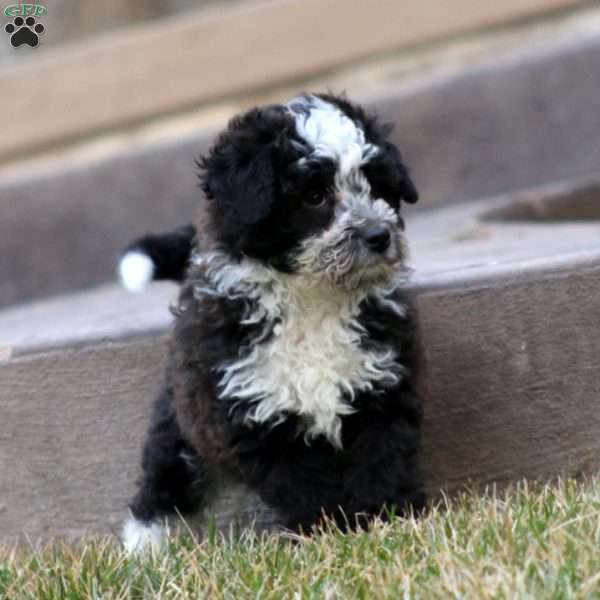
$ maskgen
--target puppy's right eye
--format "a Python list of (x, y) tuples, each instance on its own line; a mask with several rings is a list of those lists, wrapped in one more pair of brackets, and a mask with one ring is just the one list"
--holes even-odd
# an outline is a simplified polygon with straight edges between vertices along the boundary
[(307, 191), (303, 201), (305, 205), (311, 208), (320, 208), (325, 206), (332, 197), (334, 192), (332, 185), (321, 185), (316, 189), (313, 187), (312, 191)]
[(322, 206), (325, 204), (327, 197), (327, 192), (320, 191), (322, 192), (313, 192), (308, 194), (304, 199), (304, 203), (308, 206), (312, 208), (317, 208)]

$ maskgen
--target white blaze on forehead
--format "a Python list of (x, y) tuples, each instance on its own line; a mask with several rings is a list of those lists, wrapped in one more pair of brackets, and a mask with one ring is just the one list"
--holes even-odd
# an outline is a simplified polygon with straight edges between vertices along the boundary
[(366, 142), (364, 132), (359, 126), (336, 106), (315, 96), (301, 96), (291, 101), (287, 106), (295, 117), (297, 133), (313, 148), (313, 153), (317, 156), (332, 158), (338, 162), (338, 167), (341, 172), (347, 173), (363, 164), (377, 152), (377, 147), (372, 144)]

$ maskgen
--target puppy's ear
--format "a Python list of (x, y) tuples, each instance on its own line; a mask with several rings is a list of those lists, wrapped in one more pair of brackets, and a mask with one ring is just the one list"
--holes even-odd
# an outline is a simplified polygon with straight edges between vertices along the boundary
[(282, 110), (277, 107), (269, 107), (262, 109), (255, 109), (231, 121), (228, 128), (217, 140), (211, 152), (200, 164), (202, 169), (201, 178), (202, 187), (208, 198), (214, 202), (215, 207), (229, 227), (242, 229), (257, 223), (268, 215), (275, 201), (277, 184), (276, 171), (282, 158), (282, 145), (286, 139), (285, 132), (291, 125)]
[(385, 146), (385, 151), (387, 154), (387, 159), (392, 166), (393, 172), (392, 180), (393, 184), (397, 188), (397, 192), (401, 199), (408, 203), (413, 204), (417, 202), (419, 198), (419, 193), (413, 181), (410, 176), (408, 168), (404, 163), (401, 155), (397, 147), (393, 144), (388, 142)]
[(217, 159), (213, 158), (211, 166), (206, 175), (203, 188), (208, 197), (215, 201), (220, 210), (228, 220), (239, 220), (241, 225), (250, 225), (256, 223), (267, 215), (275, 199), (274, 188), (274, 171), (272, 149), (270, 144), (264, 147), (257, 147), (253, 156), (248, 155), (244, 152), (237, 150), (233, 144), (228, 149), (221, 148), (223, 154)]
[(410, 176), (409, 171), (403, 162), (400, 152), (394, 144), (386, 141), (380, 144), (380, 151), (363, 166), (363, 170), (368, 179), (374, 194), (380, 197), (391, 200), (401, 200), (413, 204), (419, 200), (419, 193)]
[(404, 173), (402, 179), (401, 186), (401, 196), (404, 201), (408, 203), (415, 204), (419, 199), (419, 193), (416, 187), (409, 174), (408, 169), (404, 166)]

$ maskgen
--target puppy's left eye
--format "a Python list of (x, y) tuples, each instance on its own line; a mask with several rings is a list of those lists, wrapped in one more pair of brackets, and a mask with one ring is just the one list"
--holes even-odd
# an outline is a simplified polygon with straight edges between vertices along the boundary
[(317, 192), (313, 192), (308, 194), (304, 199), (304, 203), (309, 206), (313, 208), (317, 208), (323, 206), (327, 200), (328, 192), (326, 191), (321, 191)]

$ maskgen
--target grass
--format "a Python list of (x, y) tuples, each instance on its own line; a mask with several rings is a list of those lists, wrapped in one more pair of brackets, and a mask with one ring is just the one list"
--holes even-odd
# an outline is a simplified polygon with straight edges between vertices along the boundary
[(600, 598), (600, 477), (583, 482), (568, 480), (534, 489), (523, 482), (498, 497), (492, 492), (481, 495), (472, 492), (439, 503), (425, 518), (377, 522), (370, 531), (344, 535), (332, 528), (312, 537), (293, 539), (280, 536), (246, 534), (236, 539), (226, 539), (214, 533), (198, 545), (190, 537), (171, 541), (165, 553), (143, 559), (126, 558), (114, 540), (95, 538), (75, 546), (53, 545), (40, 550), (28, 549), (0, 550), (0, 598), (42, 600), (223, 598), (228, 599), (369, 599), (528, 598), (535, 599)]

